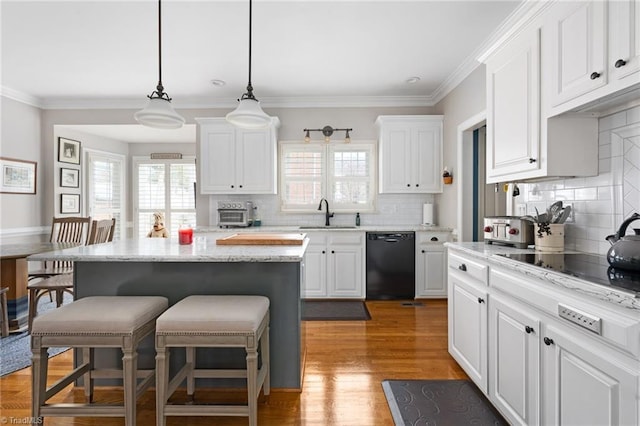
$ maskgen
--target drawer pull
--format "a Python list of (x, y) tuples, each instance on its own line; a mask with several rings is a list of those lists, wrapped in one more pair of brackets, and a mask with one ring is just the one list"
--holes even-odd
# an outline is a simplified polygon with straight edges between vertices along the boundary
[(425, 253), (426, 252), (423, 248), (423, 250), (421, 250), (421, 253)]
[(462, 264), (458, 266), (458, 269), (462, 271), (467, 271), (467, 268), (465, 264)]
[(529, 163), (531, 164), (536, 162), (537, 160), (534, 158), (529, 158)]
[(478, 303), (484, 303), (485, 301), (483, 298), (479, 297), (478, 298)]
[(601, 76), (601, 74), (597, 72), (593, 72), (590, 76), (591, 81), (592, 80), (595, 80)]
[(549, 346), (553, 344), (554, 344), (554, 343), (553, 339), (546, 337), (544, 337), (543, 342), (544, 340), (545, 345)]
[(432, 237), (430, 240), (430, 241), (434, 241), (435, 242), (440, 240), (436, 237)]
[(627, 62), (626, 61), (622, 59), (618, 59), (614, 64), (615, 68), (621, 68), (621, 67), (626, 65)]
[(529, 326), (525, 326), (525, 330), (527, 334), (532, 334), (530, 333), (534, 332), (534, 329), (533, 328)]

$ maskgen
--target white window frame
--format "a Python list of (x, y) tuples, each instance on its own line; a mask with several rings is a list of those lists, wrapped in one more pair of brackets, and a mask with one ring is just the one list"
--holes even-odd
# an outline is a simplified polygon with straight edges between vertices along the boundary
[[(165, 160), (155, 159), (151, 159), (146, 156), (134, 156), (132, 159), (132, 178), (133, 194), (132, 198), (133, 202), (133, 234), (134, 238), (138, 238), (140, 231), (138, 222), (139, 214), (138, 193), (139, 195), (138, 181), (139, 177), (138, 172), (138, 166), (141, 164), (165, 164), (165, 166), (172, 164), (182, 163), (187, 164), (196, 164), (196, 156), (185, 156), (181, 159), (169, 159)], [(169, 223), (171, 215), (171, 210), (169, 197), (170, 191), (165, 191), (165, 206), (164, 210), (165, 214), (166, 227), (171, 230), (172, 236), (177, 236), (177, 228)], [(170, 167), (165, 167), (165, 173), (168, 173)], [(197, 181), (197, 169), (196, 171), (196, 183)], [(194, 208), (194, 214), (196, 211), (195, 206)]]
[[(322, 169), (321, 182), (321, 198), (327, 198), (332, 212), (341, 213), (376, 212), (377, 188), (377, 143), (372, 140), (362, 140), (346, 144), (339, 142), (312, 141), (308, 143), (304, 143), (297, 141), (280, 141), (278, 146), (280, 211), (284, 213), (317, 213), (318, 205), (313, 203), (309, 205), (300, 205), (286, 204), (284, 198), (286, 181), (283, 166), (284, 154), (292, 150), (321, 152), (322, 156), (321, 165)], [(366, 205), (348, 205), (336, 203), (334, 193), (328, 194), (329, 188), (332, 188), (334, 183), (332, 153), (340, 151), (368, 151), (370, 160), (370, 174), (367, 179), (370, 190), (370, 197)], [(359, 180), (357, 177), (352, 179)]]
[(93, 219), (96, 214), (93, 210), (92, 203), (93, 192), (91, 182), (91, 157), (104, 158), (119, 163), (121, 176), (120, 189), (120, 220), (116, 222), (116, 226), (119, 232), (115, 233), (121, 239), (127, 239), (127, 198), (126, 187), (127, 189), (126, 159), (125, 155), (92, 149), (93, 148), (85, 148), (83, 151), (83, 160), (86, 165), (84, 174), (83, 185), (86, 189), (86, 197), (84, 197), (84, 210)]

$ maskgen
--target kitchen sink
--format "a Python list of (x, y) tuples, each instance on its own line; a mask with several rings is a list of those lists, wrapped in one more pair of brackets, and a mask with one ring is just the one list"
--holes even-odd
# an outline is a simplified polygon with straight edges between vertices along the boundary
[(348, 226), (330, 225), (328, 226), (301, 226), (298, 228), (302, 230), (306, 229), (308, 230), (317, 229), (355, 229), (358, 227), (354, 226)]

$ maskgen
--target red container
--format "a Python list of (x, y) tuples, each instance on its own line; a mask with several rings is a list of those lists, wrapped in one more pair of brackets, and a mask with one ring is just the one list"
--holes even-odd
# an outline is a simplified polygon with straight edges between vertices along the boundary
[(180, 245), (187, 245), (192, 244), (193, 240), (193, 229), (189, 227), (185, 227), (178, 230), (179, 242)]

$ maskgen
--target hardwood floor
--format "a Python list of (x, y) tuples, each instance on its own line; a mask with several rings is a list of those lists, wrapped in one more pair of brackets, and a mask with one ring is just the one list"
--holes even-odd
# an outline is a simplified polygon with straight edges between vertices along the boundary
[[(259, 424), (276, 426), (289, 425), (393, 425), (392, 420), (381, 385), (383, 379), (459, 379), (468, 377), (447, 352), (447, 300), (424, 300), (422, 306), (403, 306), (400, 301), (368, 301), (367, 306), (373, 319), (367, 321), (303, 321), (307, 350), (302, 393), (273, 390), (267, 401), (262, 401), (259, 407)], [(0, 379), (1, 403), (0, 421), (4, 424), (25, 423), (30, 415), (31, 368), (26, 368)], [(248, 425), (247, 418), (219, 417), (175, 417), (168, 420), (167, 425)], [(121, 425), (125, 422), (119, 418), (45, 418), (45, 425)], [(155, 425), (154, 391), (147, 391), (140, 400), (138, 406), (137, 425)], [(49, 378), (51, 383), (71, 369), (72, 359), (70, 350), (50, 360)], [(245, 394), (230, 395), (196, 390), (196, 400), (218, 401), (222, 398), (241, 401)], [(83, 401), (82, 391), (69, 388), (53, 399), (57, 401)], [(97, 389), (95, 400), (102, 402), (117, 401), (121, 394), (118, 390), (103, 390)], [(184, 393), (179, 390), (173, 400), (183, 400)]]

